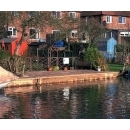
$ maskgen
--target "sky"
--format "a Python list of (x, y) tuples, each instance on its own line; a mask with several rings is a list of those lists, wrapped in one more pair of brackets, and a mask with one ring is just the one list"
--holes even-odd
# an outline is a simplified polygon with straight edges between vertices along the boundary
[(130, 8), (129, 7), (128, 0), (119, 1), (119, 0), (85, 0), (31, 0), (33, 1), (29, 0), (1, 0), (1, 5), (0, 10), (3, 11), (129, 11)]

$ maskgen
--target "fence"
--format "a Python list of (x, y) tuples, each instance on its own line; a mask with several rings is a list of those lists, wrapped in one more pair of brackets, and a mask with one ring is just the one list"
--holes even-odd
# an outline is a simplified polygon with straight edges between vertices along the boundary
[(75, 69), (76, 68), (75, 64), (76, 60), (79, 60), (79, 57), (68, 57), (69, 59), (69, 64), (63, 64), (63, 58), (66, 58), (64, 57), (41, 57), (37, 58), (37, 57), (35, 58), (31, 57), (27, 57), (26, 60), (25, 64), (26, 68), (25, 69), (30, 71), (34, 70), (32, 71), (37, 70), (46, 70), (49, 68), (47, 67), (54, 66), (59, 66), (59, 69), (63, 69), (64, 67), (68, 67), (69, 70), (72, 65)]

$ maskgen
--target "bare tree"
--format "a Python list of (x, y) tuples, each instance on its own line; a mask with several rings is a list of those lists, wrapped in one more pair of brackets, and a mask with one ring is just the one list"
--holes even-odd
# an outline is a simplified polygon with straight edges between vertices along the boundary
[(85, 20), (82, 20), (80, 24), (80, 30), (81, 36), (83, 33), (85, 38), (86, 36), (85, 40), (86, 38), (88, 45), (89, 43), (89, 48), (90, 46), (91, 45), (97, 42), (102, 36), (102, 35), (108, 31), (107, 28), (107, 26), (104, 26), (99, 20), (94, 18), (95, 17), (89, 17)]
[[(80, 20), (80, 16), (74, 17), (73, 17), (69, 15), (69, 11), (62, 11), (63, 15), (63, 17), (61, 18), (53, 18), (53, 16), (50, 17), (51, 22), (51, 26), (52, 24), (53, 26), (52, 28), (56, 30), (60, 30), (59, 31), (56, 35), (55, 33), (57, 40), (62, 39), (67, 39), (65, 40), (69, 43), (70, 41), (74, 41), (76, 40), (77, 42), (78, 36), (78, 28)], [(77, 39), (75, 37), (74, 39), (72, 35), (71, 37), (71, 32), (72, 30), (76, 30), (77, 31), (76, 35)]]
[[(39, 32), (43, 32), (45, 27), (50, 26), (52, 26), (52, 19), (50, 19), (50, 12), (45, 12), (31, 11), (27, 12), (29, 11), (19, 11), (21, 12), (13, 11), (7, 11), (2, 13), (5, 14), (5, 15), (2, 20), (3, 21), (3, 25), (0, 26), (2, 26), (4, 25), (6, 32), (8, 31), (8, 27), (9, 25), (15, 27), (16, 31), (19, 33), (20, 39), (16, 46), (15, 52), (14, 53), (15, 55), (13, 57), (14, 64), (11, 66), (15, 66), (10, 70), (13, 70), (14, 73), (18, 73), (18, 68), (19, 64), (18, 66), (19, 59), (21, 59), (22, 58), (17, 55), (20, 53), (18, 53), (21, 46), (24, 40), (26, 40), (28, 43), (29, 45), (29, 39), (35, 35)], [(32, 27), (36, 29), (37, 29), (37, 31), (31, 35), (29, 34), (30, 35), (25, 35), (29, 30), (29, 28), (33, 28)], [(23, 68), (25, 65), (26, 64), (23, 64)]]
[[(68, 12), (64, 12), (64, 14), (63, 18), (56, 18), (51, 15), (51, 12), (47, 11), (40, 11), (42, 12), (36, 11), (6, 11), (2, 13), (6, 15), (2, 15), (3, 19), (2, 18), (3, 22), (2, 28), (4, 25), (4, 27), (7, 33), (8, 29), (8, 26), (13, 26), (19, 34), (20, 38), (19, 42), (17, 43), (13, 58), (14, 64), (12, 65), (14, 69), (12, 69), (14, 73), (18, 73), (18, 66), (19, 59), (21, 59), (22, 58), (17, 55), (20, 53), (18, 53), (21, 46), (24, 40), (26, 40), (30, 45), (30, 43), (29, 39), (31, 38), (39, 32), (44, 32), (47, 27), (51, 27), (49, 28), (60, 30), (61, 33), (60, 38), (69, 38), (70, 34), (70, 32), (72, 29), (76, 29), (77, 27), (76, 22), (77, 24), (77, 20), (78, 19), (69, 17)], [(31, 29), (32, 27), (36, 29), (37, 29), (35, 33), (27, 35), (26, 35), (28, 32), (30, 27)], [(23, 69), (25, 65), (26, 64), (23, 64)]]

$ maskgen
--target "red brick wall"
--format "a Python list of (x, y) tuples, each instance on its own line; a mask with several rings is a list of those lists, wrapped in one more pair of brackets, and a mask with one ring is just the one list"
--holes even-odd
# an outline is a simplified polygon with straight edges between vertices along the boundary
[[(112, 23), (107, 23), (107, 28), (110, 29), (124, 30), (126, 30), (130, 29), (130, 17), (126, 17), (126, 23), (125, 24), (123, 23), (124, 24), (118, 23), (118, 17), (120, 16), (112, 16)], [(119, 33), (118, 34), (118, 42), (120, 45), (121, 41), (121, 37)], [(102, 16), (102, 21), (106, 21), (106, 16)]]
[[(126, 23), (124, 24), (118, 23), (118, 16), (112, 16), (112, 23), (107, 23), (107, 27), (110, 29), (126, 29), (130, 28), (130, 18), (128, 17), (126, 17)], [(102, 16), (102, 21), (106, 21), (106, 16)]]
[[(48, 27), (44, 27), (44, 30), (42, 32), (40, 32), (40, 36), (41, 38), (46, 39), (46, 35), (48, 32), (49, 34), (52, 33), (52, 30), (60, 30), (55, 28), (55, 27), (50, 27), (48, 26)], [(19, 27), (20, 24), (20, 21), (19, 20), (15, 20), (15, 22), (14, 23), (10, 23), (9, 26), (14, 27), (14, 23), (15, 23), (15, 26), (16, 28)], [(69, 16), (69, 11), (62, 11), (62, 18), (64, 18), (66, 14)], [(76, 12), (76, 16), (77, 18), (80, 18), (80, 12)], [(17, 38), (20, 38), (21, 37), (21, 33), (20, 32), (17, 32)], [(29, 35), (29, 29), (26, 30), (26, 32)], [(37, 41), (37, 40), (28, 40), (32, 42), (32, 41)], [(75, 28), (77, 25), (75, 25)], [(51, 13), (51, 12), (50, 12)], [(50, 14), (51, 15), (51, 14)]]

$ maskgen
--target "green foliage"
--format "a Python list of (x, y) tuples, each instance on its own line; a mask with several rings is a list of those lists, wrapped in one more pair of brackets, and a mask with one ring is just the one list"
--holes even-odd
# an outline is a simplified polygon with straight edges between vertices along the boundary
[(108, 70), (111, 71), (115, 71), (120, 72), (118, 71), (122, 70), (123, 64), (108, 64)]
[(125, 45), (120, 44), (116, 45), (116, 51), (119, 52), (123, 52), (124, 48), (124, 46)]
[(84, 57), (84, 61), (88, 61), (92, 63), (92, 64), (96, 69), (97, 66), (101, 67), (102, 70), (106, 70), (107, 69), (106, 60), (104, 56), (102, 55), (98, 49), (99, 48), (94, 47), (90, 47), (86, 49)]
[(53, 66), (53, 71), (58, 71), (59, 70), (59, 66)]
[(88, 44), (86, 43), (73, 42), (69, 42), (68, 44), (67, 42), (67, 45), (70, 51), (77, 52), (81, 51), (83, 48), (88, 48)]
[(32, 66), (32, 70), (37, 70), (38, 71), (39, 70), (40, 71), (43, 66), (42, 64), (37, 63), (33, 63)]
[(119, 52), (129, 52), (130, 48), (130, 47), (129, 43), (125, 43), (123, 44), (117, 44), (116, 47), (116, 51)]
[(84, 57), (84, 60), (87, 61), (91, 62), (93, 65), (95, 64), (98, 58), (101, 58), (101, 55), (97, 48), (93, 47), (90, 47), (86, 49)]
[(2, 50), (0, 52), (0, 60), (1, 60), (5, 59), (9, 57), (9, 55), (6, 51)]

